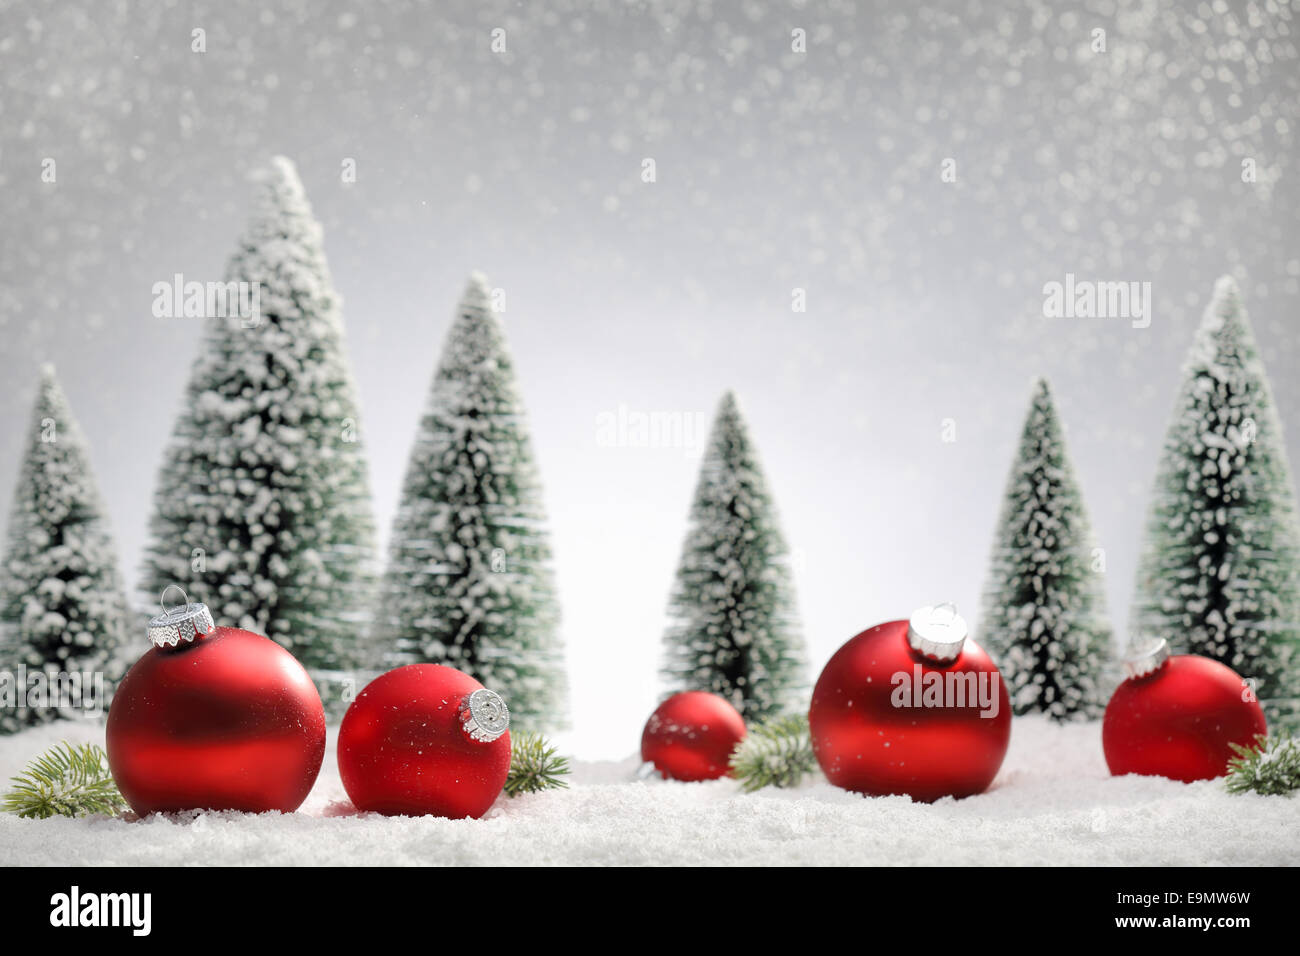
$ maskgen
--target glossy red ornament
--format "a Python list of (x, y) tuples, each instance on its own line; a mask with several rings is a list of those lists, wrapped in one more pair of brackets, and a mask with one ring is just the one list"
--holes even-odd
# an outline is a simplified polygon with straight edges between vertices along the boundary
[(718, 695), (701, 691), (687, 691), (675, 694), (659, 705), (647, 722), (643, 731), (641, 751), (643, 761), (650, 762), (666, 778), (681, 781), (699, 781), (721, 778), (729, 773), (729, 759), (735, 747), (746, 735), (745, 722), (735, 707)]
[(445, 665), (413, 664), (387, 672), (369, 683), (347, 710), (339, 732), (338, 763), (344, 787), (357, 809), (391, 815), (433, 815), (451, 818), (479, 818), (489, 809), (504, 787), (511, 760), (508, 710), (504, 701), (469, 675)]
[(189, 603), (150, 622), (150, 636), (155, 645), (129, 671), (116, 690), (107, 720), (106, 747), (111, 773), (126, 801), (137, 814), (195, 809), (292, 812), (302, 804), (318, 776), (326, 745), (326, 724), (321, 698), (307, 673), (289, 652), (268, 638), (243, 630), (215, 626), (205, 605)]
[(906, 794), (923, 803), (947, 796), (963, 797), (983, 792), (995, 778), (1009, 746), (1012, 716), (1007, 691), (995, 664), (981, 648), (968, 638), (965, 621), (948, 605), (918, 610), (911, 618), (882, 624), (860, 633), (840, 648), (827, 664), (815, 685), (809, 715), (812, 748), (825, 775), (835, 786), (870, 795)]
[(1112, 775), (1135, 774), (1164, 776), (1184, 783), (1226, 775), (1230, 759), (1236, 756), (1230, 744), (1253, 745), (1255, 736), (1267, 732), (1264, 713), (1248, 683), (1223, 663), (1195, 655), (1170, 656), (1167, 643), (1162, 640), (1124, 662), (1129, 677), (1117, 688), (1106, 709), (1102, 728), (1103, 750)]

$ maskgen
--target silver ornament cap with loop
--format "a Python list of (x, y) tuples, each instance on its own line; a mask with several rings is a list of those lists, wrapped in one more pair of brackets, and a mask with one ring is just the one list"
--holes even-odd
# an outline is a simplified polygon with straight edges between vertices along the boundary
[(472, 740), (482, 743), (489, 743), (501, 737), (508, 729), (510, 720), (508, 708), (504, 700), (496, 693), (487, 689), (479, 689), (468, 695), (462, 703), (460, 715), (463, 730)]
[(1151, 642), (1140, 648), (1135, 645), (1131, 646), (1130, 650), (1123, 663), (1126, 675), (1129, 679), (1144, 677), (1160, 669), (1170, 657), (1170, 651), (1167, 641), (1162, 638)]
[(955, 604), (950, 601), (931, 606), (925, 606), (914, 611), (909, 621), (907, 637), (910, 647), (924, 658), (939, 663), (950, 663), (960, 655), (969, 630), (965, 619), (958, 614)]
[[(214, 620), (207, 606), (201, 603), (191, 603), (184, 589), (177, 585), (169, 585), (160, 596), (160, 608), (163, 613), (151, 619), (147, 631), (149, 639), (156, 648), (173, 648), (183, 643), (190, 643), (215, 629)], [(166, 595), (172, 589), (178, 590), (185, 603), (168, 608), (166, 604)]]

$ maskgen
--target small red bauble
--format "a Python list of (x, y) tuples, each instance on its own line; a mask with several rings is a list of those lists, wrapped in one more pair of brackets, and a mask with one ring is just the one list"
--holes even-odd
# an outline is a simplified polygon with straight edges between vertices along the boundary
[(835, 786), (870, 795), (904, 794), (924, 803), (947, 796), (963, 797), (983, 792), (995, 778), (1008, 749), (1012, 717), (1007, 690), (993, 661), (968, 637), (965, 621), (948, 605), (919, 609), (911, 618), (878, 625), (851, 638), (829, 661), (815, 685), (809, 715), (812, 748), (824, 773)]
[(448, 666), (414, 663), (388, 672), (369, 683), (347, 710), (339, 732), (338, 763), (344, 787), (357, 809), (391, 815), (434, 815), (456, 819), (482, 817), (501, 793), (508, 775), (511, 758), (508, 709), (502, 699), (469, 675)]
[(1236, 755), (1229, 744), (1253, 745), (1255, 736), (1267, 732), (1264, 713), (1248, 683), (1227, 666), (1199, 655), (1170, 656), (1167, 643), (1161, 640), (1148, 650), (1125, 661), (1128, 678), (1117, 688), (1105, 711), (1102, 730), (1103, 750), (1112, 775), (1137, 774), (1163, 776), (1183, 783), (1226, 775), (1229, 762)]
[(235, 628), (215, 627), (207, 607), (201, 604), (186, 604), (150, 621), (149, 635), (155, 646), (132, 667), (116, 690), (107, 720), (106, 741), (110, 771), (126, 801), (138, 815), (195, 809), (294, 812), (306, 798), (318, 775), (325, 751), (326, 725), (321, 698), (307, 673), (288, 651), (266, 637)]
[(653, 764), (664, 777), (680, 781), (699, 781), (721, 778), (729, 773), (729, 759), (735, 747), (746, 735), (744, 720), (734, 706), (718, 695), (701, 691), (688, 691), (675, 694), (659, 705), (645, 725), (641, 746), (642, 760)]

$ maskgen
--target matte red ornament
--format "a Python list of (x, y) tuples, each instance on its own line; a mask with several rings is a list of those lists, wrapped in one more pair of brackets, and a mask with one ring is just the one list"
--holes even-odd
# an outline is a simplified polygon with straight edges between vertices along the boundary
[(1162, 776), (1184, 782), (1214, 778), (1227, 774), (1229, 761), (1236, 755), (1229, 744), (1253, 745), (1255, 736), (1266, 732), (1265, 716), (1249, 684), (1226, 665), (1198, 655), (1170, 655), (1167, 643), (1161, 640), (1147, 650), (1124, 661), (1129, 677), (1117, 688), (1106, 709), (1102, 728), (1103, 750), (1112, 775), (1136, 774)]
[(681, 781), (699, 781), (721, 778), (729, 773), (729, 759), (735, 747), (746, 735), (745, 722), (735, 707), (718, 695), (701, 691), (687, 691), (675, 694), (660, 704), (646, 723), (642, 736), (641, 751), (643, 761), (650, 762), (666, 778)]
[(504, 701), (469, 675), (448, 666), (414, 663), (388, 672), (369, 683), (347, 710), (339, 732), (338, 763), (343, 785), (356, 808), (388, 815), (433, 815), (455, 819), (482, 817), (501, 793), (508, 775), (511, 757), (508, 710)]
[(966, 623), (949, 604), (919, 609), (911, 618), (878, 625), (853, 637), (830, 659), (815, 685), (809, 715), (813, 751), (826, 777), (837, 787), (870, 795), (904, 794), (925, 803), (947, 796), (960, 798), (983, 792), (993, 782), (1008, 749), (1012, 717), (1007, 691), (993, 660), (967, 636)]
[(294, 812), (306, 798), (318, 776), (326, 746), (326, 724), (321, 698), (307, 673), (289, 652), (266, 637), (235, 628), (216, 627), (204, 604), (187, 604), (150, 621), (149, 635), (155, 645), (131, 668), (116, 690), (105, 729), (110, 770), (125, 800), (138, 815), (195, 809)]

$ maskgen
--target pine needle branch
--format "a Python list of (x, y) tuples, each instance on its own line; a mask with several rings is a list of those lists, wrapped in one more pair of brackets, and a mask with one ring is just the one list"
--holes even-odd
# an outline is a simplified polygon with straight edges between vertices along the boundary
[(1300, 745), (1287, 731), (1270, 736), (1258, 734), (1252, 747), (1246, 747), (1234, 743), (1229, 744), (1238, 755), (1229, 762), (1230, 771), (1225, 785), (1230, 793), (1255, 792), (1264, 795), (1288, 795), (1300, 788)]
[(511, 763), (504, 789), (507, 796), (514, 797), (522, 793), (533, 793), (555, 788), (568, 788), (568, 783), (560, 778), (571, 773), (567, 758), (559, 755), (556, 749), (539, 733), (522, 731), (512, 735), (511, 748)]
[(751, 729), (745, 739), (738, 744), (730, 759), (732, 774), (741, 784), (744, 792), (753, 792), (768, 786), (783, 788), (793, 787), (817, 767), (812, 748), (807, 715), (798, 714), (771, 719)]
[(126, 804), (109, 772), (105, 751), (96, 744), (71, 745), (66, 741), (30, 763), (21, 774), (12, 778), (14, 787), (4, 795), (0, 810), (25, 818), (44, 819), (57, 815), (75, 817), (97, 814), (112, 816), (122, 812)]

